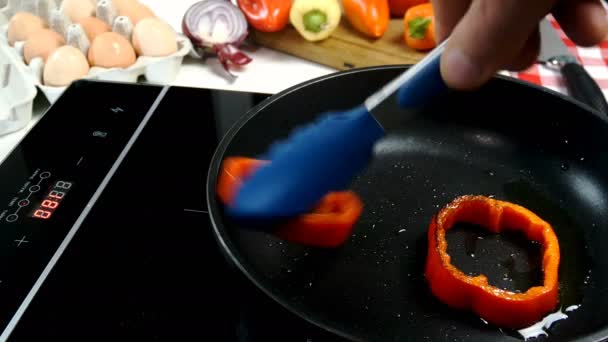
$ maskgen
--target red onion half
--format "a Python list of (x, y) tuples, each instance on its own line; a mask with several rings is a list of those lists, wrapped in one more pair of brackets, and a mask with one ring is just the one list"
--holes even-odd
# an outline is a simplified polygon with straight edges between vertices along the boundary
[(248, 24), (246, 18), (239, 8), (227, 0), (203, 0), (192, 5), (185, 13), (182, 23), (182, 29), (184, 33), (195, 45), (205, 49), (212, 49), (217, 55), (225, 70), (229, 73), (229, 63), (237, 65), (244, 65), (249, 63), (252, 59), (242, 52), (238, 48), (248, 35)]

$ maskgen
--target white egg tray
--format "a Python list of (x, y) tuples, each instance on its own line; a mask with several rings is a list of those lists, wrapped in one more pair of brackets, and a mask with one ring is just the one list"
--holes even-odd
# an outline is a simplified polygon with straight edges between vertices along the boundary
[(29, 75), (21, 68), (17, 67), (18, 63), (18, 56), (6, 46), (0, 45), (0, 135), (10, 133), (19, 130), (27, 125), (32, 118), (33, 102), (37, 91)]
[[(7, 57), (2, 56), (2, 64), (6, 61), (12, 65), (11, 70), (16, 69), (32, 87), (36, 87), (43, 93), (50, 103), (54, 103), (67, 87), (56, 87), (43, 84), (44, 61), (39, 57), (31, 61), (28, 66), (25, 62), (23, 56), (23, 48), (24, 42), (17, 42), (11, 47), (8, 42), (8, 23), (13, 14), (18, 11), (27, 11), (40, 16), (50, 22), (50, 18), (42, 16), (43, 6), (47, 15), (53, 7), (57, 9), (61, 8), (61, 0), (0, 0), (0, 48)], [(134, 64), (126, 68), (111, 68), (91, 67), (89, 73), (83, 79), (89, 79), (137, 83), (142, 76), (147, 83), (162, 84), (170, 83), (176, 78), (185, 56), (192, 53), (193, 48), (191, 43), (187, 37), (177, 33), (178, 41), (178, 49), (174, 54), (163, 57), (155, 57), (139, 56)], [(130, 36), (131, 25), (129, 32), (118, 32), (116, 27), (124, 29), (125, 25), (116, 25), (117, 22), (130, 24), (127, 17), (113, 17), (114, 25), (110, 25), (115, 32)], [(3, 128), (2, 117), (7, 114), (3, 112), (0, 115), (0, 135), (7, 133)], [(97, 6), (111, 4), (111, 0), (97, 0)], [(31, 117), (31, 102), (29, 106), (30, 113), (23, 116), (26, 118)], [(33, 100), (31, 92), (27, 92), (27, 99)], [(68, 37), (64, 34), (66, 44), (70, 44)], [(5, 89), (0, 89), (1, 93), (6, 94)]]

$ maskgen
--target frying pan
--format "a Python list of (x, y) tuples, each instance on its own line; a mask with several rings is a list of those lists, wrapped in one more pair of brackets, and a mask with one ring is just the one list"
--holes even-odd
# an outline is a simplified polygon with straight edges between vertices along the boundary
[[(554, 323), (539, 340), (601, 340), (608, 337), (608, 248), (604, 247), (608, 237), (608, 125), (606, 118), (586, 105), (552, 91), (498, 75), (483, 87), (473, 92), (451, 92), (435, 100), (400, 128), (387, 134), (375, 147), (373, 161), (350, 185), (364, 200), (365, 210), (347, 243), (336, 249), (315, 248), (285, 242), (266, 232), (244, 228), (226, 216), (214, 192), (221, 161), (228, 156), (259, 157), (273, 141), (287, 137), (293, 128), (313, 121), (321, 112), (350, 108), (362, 102), (367, 96), (402, 72), (406, 66), (384, 66), (335, 73), (295, 86), (269, 98), (244, 115), (229, 131), (217, 149), (208, 174), (207, 194), (209, 211), (218, 242), (225, 254), (248, 278), (273, 299), (301, 317), (341, 337), (356, 341), (437, 341), (523, 340), (519, 333), (487, 324), (473, 313), (450, 309), (432, 296), (423, 275), (427, 245), (427, 229), (433, 215), (458, 195), (481, 194), (523, 205), (551, 223), (560, 241), (560, 309), (569, 317)], [(448, 250), (455, 265), (470, 274), (482, 272), (488, 276), (492, 285), (515, 291), (523, 291), (540, 280), (539, 248), (514, 235), (487, 235), (472, 226), (462, 225), (448, 233)], [(389, 107), (397, 115), (404, 115), (398, 108)]]

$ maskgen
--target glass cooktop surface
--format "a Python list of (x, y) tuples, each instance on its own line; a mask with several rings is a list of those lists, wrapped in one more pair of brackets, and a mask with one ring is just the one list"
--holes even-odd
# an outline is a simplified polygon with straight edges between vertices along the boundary
[(72, 85), (0, 166), (0, 341), (61, 340), (141, 340), (266, 341), (271, 338), (286, 341), (337, 341), (333, 337), (289, 313), (256, 288), (223, 256), (214, 237), (206, 210), (205, 191), (208, 166), (219, 140), (235, 120), (269, 95), (240, 92), (85, 81), (79, 81)]

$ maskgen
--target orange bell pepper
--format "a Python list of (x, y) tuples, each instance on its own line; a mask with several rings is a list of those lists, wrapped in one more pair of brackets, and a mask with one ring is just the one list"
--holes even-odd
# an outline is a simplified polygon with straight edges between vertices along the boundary
[(347, 19), (355, 29), (371, 37), (376, 38), (382, 37), (387, 30), (390, 17), (388, 4), (388, 0), (343, 0), (344, 13)]
[(429, 3), (429, 0), (389, 0), (389, 7), (391, 15), (396, 17), (403, 18), (404, 15), (409, 8), (418, 5), (425, 3)]
[(434, 11), (431, 3), (424, 3), (426, 4), (417, 5), (408, 9), (404, 17), (404, 37), (408, 46), (416, 50), (428, 50), (433, 48), (438, 44), (436, 44), (434, 24)]
[[(345, 242), (349, 237), (353, 227), (362, 213), (363, 203), (353, 191), (343, 191), (341, 192), (331, 192), (322, 198), (316, 207), (309, 213), (303, 214), (288, 221), (274, 232), (275, 236), (291, 242), (320, 247), (337, 247)], [(230, 157), (223, 161), (216, 189), (219, 200), (226, 205), (230, 205), (243, 181), (258, 168), (269, 161), (266, 161), (243, 157)]]
[[(428, 230), (428, 253), (425, 268), (425, 274), (432, 293), (440, 300), (449, 306), (454, 308), (472, 311), (488, 322), (507, 328), (517, 329), (532, 325), (554, 309), (558, 303), (558, 271), (560, 260), (560, 253), (558, 240), (550, 225), (532, 212), (518, 205), (481, 196), (463, 196), (456, 199), (433, 217)], [(542, 286), (533, 286), (523, 293), (511, 292), (489, 285), (486, 275), (468, 276), (451, 264), (451, 259), (447, 252), (446, 232), (457, 222), (465, 222), (479, 225), (497, 234), (505, 230), (520, 230), (530, 239), (541, 243), (543, 247), (542, 267), (544, 274)]]
[(238, 6), (244, 14), (249, 24), (259, 31), (266, 32), (277, 32), (285, 28), (289, 20), (289, 15), (292, 3), (292, 0), (238, 0)]

